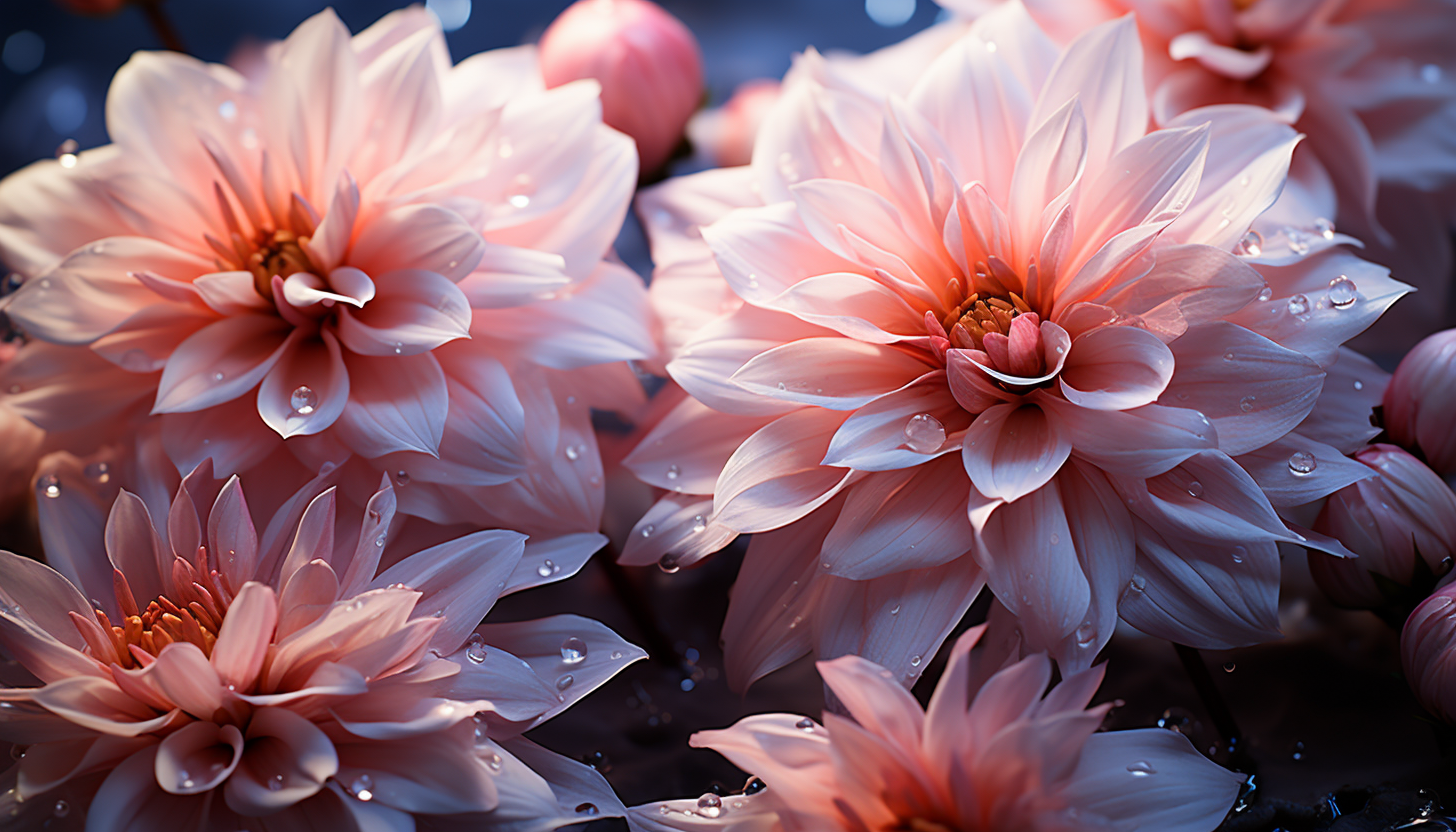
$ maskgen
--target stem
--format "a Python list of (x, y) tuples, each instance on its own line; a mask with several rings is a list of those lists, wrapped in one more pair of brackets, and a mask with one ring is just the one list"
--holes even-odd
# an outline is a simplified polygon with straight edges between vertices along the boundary
[(1246, 768), (1251, 761), (1246, 756), (1242, 743), (1242, 734), (1233, 715), (1215, 684), (1214, 679), (1198, 649), (1175, 643), (1174, 647), (1181, 663), (1217, 730), (1230, 748), (1230, 764), (1241, 763), (1237, 768)]
[(641, 588), (617, 561), (617, 553), (613, 544), (609, 542), (598, 554), (603, 570), (615, 596), (646, 642), (650, 656), (659, 663), (670, 668), (678, 667), (680, 660), (670, 638), (665, 633), (652, 613), (650, 603)]
[(185, 54), (190, 54), (180, 38), (168, 15), (163, 9), (160, 0), (137, 0), (136, 4), (141, 9), (155, 33), (163, 45), (168, 50)]

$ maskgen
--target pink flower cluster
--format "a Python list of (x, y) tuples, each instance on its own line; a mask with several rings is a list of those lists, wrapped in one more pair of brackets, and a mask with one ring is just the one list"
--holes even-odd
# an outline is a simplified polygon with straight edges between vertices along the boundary
[[(1279, 637), (1281, 583), (1299, 549), (1328, 600), (1401, 624), (1404, 671), (1428, 711), (1456, 723), (1456, 439), (1456, 328), (1429, 335), (1389, 374), (1347, 345), (1359, 336), (1393, 366), (1400, 347), (1443, 326), (1456, 200), (1456, 0), (946, 0), (945, 21), (868, 56), (800, 54), (782, 80), (750, 81), (722, 108), (702, 113), (704, 56), (686, 25), (647, 0), (579, 0), (530, 45), (452, 60), (432, 11), (404, 8), (354, 35), (328, 10), (234, 69), (170, 52), (139, 52), (116, 73), (106, 100), (107, 145), (35, 163), (0, 180), (0, 258), (12, 272), (0, 301), (9, 336), (0, 349), (0, 503), (17, 528), (35, 518), (45, 562), (0, 550), (0, 736), (19, 761), (0, 777), (0, 819), (39, 828), (75, 809), (87, 829), (557, 829), (601, 816), (625, 816), (634, 829), (777, 832), (1215, 829), (1242, 782), (1173, 731), (1098, 731), (1112, 705), (1091, 706), (1108, 642), (1131, 629), (1190, 648), (1243, 648)], [(722, 627), (726, 680), (736, 691), (810, 653), (831, 695), (822, 722), (784, 713), (693, 736), (760, 778), (767, 791), (624, 807), (601, 774), (523, 737), (645, 654), (598, 623), (575, 615), (482, 624), (500, 596), (570, 577), (595, 554), (675, 574), (746, 536), (749, 541)], [(994, 597), (989, 623), (960, 637), (925, 709), (908, 693), (984, 590)], [(613, 250), (635, 199), (654, 265), (646, 283)], [(671, 177), (686, 156), (712, 168)], [(1435, 302), (1399, 301), (1416, 285)]]

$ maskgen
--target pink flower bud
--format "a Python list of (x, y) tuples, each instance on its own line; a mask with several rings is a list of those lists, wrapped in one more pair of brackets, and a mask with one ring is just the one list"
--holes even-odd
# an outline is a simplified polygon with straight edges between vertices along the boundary
[(693, 119), (688, 128), (693, 144), (718, 166), (726, 167), (746, 165), (750, 162), (759, 126), (780, 97), (780, 82), (772, 79), (754, 79), (740, 85), (726, 104), (721, 107), (701, 113)]
[[(1456, 552), (1456, 495), (1430, 468), (1405, 451), (1392, 445), (1376, 444), (1361, 450), (1354, 458), (1374, 470), (1375, 476), (1347, 486), (1329, 497), (1313, 528), (1338, 540), (1359, 557), (1352, 559), (1314, 555), (1309, 562), (1314, 579), (1331, 599), (1344, 607), (1376, 609), (1391, 600), (1371, 572), (1407, 587), (1422, 573), (1440, 574), (1448, 570), (1451, 556)], [(1425, 562), (1423, 569), (1417, 566), (1418, 557)]]
[(1452, 653), (1456, 651), (1456, 583), (1451, 583), (1433, 594), (1418, 606), (1406, 621), (1401, 637), (1402, 661), (1406, 677), (1418, 699), (1427, 710), (1448, 723), (1456, 724), (1456, 660)]
[(1428, 336), (1413, 348), (1399, 364), (1384, 394), (1383, 415), (1385, 428), (1395, 442), (1409, 449), (1419, 449), (1433, 469), (1443, 474), (1456, 473), (1456, 432), (1451, 421), (1456, 413), (1456, 328)]
[(649, 0), (580, 0), (564, 11), (547, 29), (540, 42), (541, 71), (548, 87), (556, 87), (578, 79), (595, 78), (602, 86), (603, 121), (636, 140), (643, 172), (653, 172), (665, 163), (682, 138), (685, 126), (702, 99), (703, 88), (701, 55), (697, 41), (684, 24)]

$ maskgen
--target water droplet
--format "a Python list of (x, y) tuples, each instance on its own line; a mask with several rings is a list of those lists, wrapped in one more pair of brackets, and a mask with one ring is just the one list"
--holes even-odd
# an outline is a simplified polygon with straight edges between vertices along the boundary
[(1236, 357), (1233, 352), (1227, 352), (1223, 354), (1223, 359), (1226, 361), (1234, 361)]
[(1250, 230), (1241, 238), (1235, 248), (1235, 254), (1248, 257), (1259, 257), (1262, 253), (1262, 247), (1264, 242), (1261, 234), (1255, 230)]
[(681, 470), (679, 466), (674, 463), (667, 468), (666, 475), (667, 479), (671, 480), (675, 480), (679, 478), (681, 474)]
[(1326, 240), (1333, 240), (1335, 235), (1335, 225), (1329, 218), (1319, 217), (1313, 222), (1314, 232)]
[(65, 139), (57, 148), (55, 152), (56, 157), (60, 164), (65, 168), (74, 168), (78, 162), (78, 156), (79, 144), (73, 139)]
[(395, 475), (395, 485), (402, 486), (408, 485), (411, 479), (410, 475), (404, 470), (398, 470)]
[(68, 816), (71, 810), (70, 804), (66, 800), (62, 799), (56, 801), (53, 807), (53, 813), (55, 817), (62, 818)]
[(1241, 398), (1239, 405), (1240, 412), (1248, 413), (1253, 410), (1256, 397), (1252, 395), (1248, 395)]
[(786, 181), (791, 184), (799, 181), (801, 174), (800, 166), (791, 153), (786, 151), (781, 154), (778, 160), (779, 171)]
[(518, 209), (522, 209), (528, 207), (531, 201), (530, 196), (518, 193), (511, 195), (508, 199), (511, 206)]
[(108, 483), (111, 477), (109, 463), (105, 462), (97, 462), (86, 466), (83, 471), (84, 475), (89, 479), (100, 484)]
[(1230, 673), (1234, 672), (1236, 668), (1236, 664), (1233, 662), (1226, 662), (1222, 667), (1225, 673)]
[(585, 447), (581, 445), (572, 445), (568, 444), (565, 448), (564, 454), (569, 461), (577, 461), (585, 450)]
[(366, 774), (361, 774), (352, 781), (349, 788), (356, 798), (366, 802), (372, 800), (373, 794), (372, 792), (373, 784), (372, 778)]
[(696, 533), (702, 533), (706, 528), (706, 522), (703, 515), (696, 515), (693, 519), (692, 531)]
[(480, 664), (484, 662), (487, 657), (487, 653), (483, 637), (477, 633), (472, 633), (467, 640), (467, 645), (465, 650), (466, 658), (471, 662), (475, 664)]
[(1288, 467), (1291, 473), (1297, 476), (1308, 476), (1317, 468), (1317, 460), (1312, 453), (1305, 451), (1297, 451), (1288, 458)]
[(280, 791), (283, 787), (283, 775), (279, 774), (276, 774), (267, 780), (267, 787), (269, 791)]
[(1296, 316), (1302, 316), (1308, 314), (1310, 308), (1308, 298), (1302, 294), (1298, 294), (1289, 298), (1287, 305), (1289, 313)]
[(499, 772), (502, 767), (502, 759), (497, 753), (491, 752), (483, 757), (488, 768), (493, 772)]
[(1060, 537), (1059, 534), (1054, 532), (1050, 535), (1049, 540), (1050, 544), (1054, 546), (1059, 545), (1060, 541)]
[(225, 374), (221, 371), (214, 371), (211, 376), (212, 380), (215, 382), (220, 382), (224, 380)]
[(1097, 628), (1095, 622), (1088, 620), (1082, 623), (1077, 629), (1075, 633), (1076, 640), (1078, 645), (1085, 648), (1091, 645), (1095, 640), (1097, 633)]
[(569, 637), (563, 641), (560, 647), (560, 653), (564, 664), (573, 665), (581, 663), (587, 657), (588, 646), (582, 639), (575, 637)]
[(1424, 64), (1420, 70), (1420, 76), (1423, 81), (1427, 83), (1434, 84), (1439, 82), (1443, 75), (1442, 69), (1439, 65), (1433, 64)]
[(375, 546), (378, 548), (382, 548), (386, 541), (386, 533), (381, 533), (375, 537)]
[(936, 452), (946, 439), (946, 432), (942, 423), (935, 417), (927, 413), (920, 413), (912, 416), (906, 423), (903, 429), (906, 447), (917, 453), (928, 454)]
[(1258, 300), (1262, 302), (1267, 302), (1272, 298), (1273, 292), (1272, 288), (1266, 284), (1260, 291), (1257, 297)]
[(588, 802), (579, 804), (575, 808), (575, 813), (591, 816), (596, 816), (599, 812), (598, 808), (593, 804)]
[(796, 728), (807, 731), (813, 731), (815, 727), (815, 723), (812, 719), (805, 717), (795, 723)]
[(195, 786), (195, 781), (187, 770), (183, 769), (179, 769), (177, 773), (177, 783), (179, 788), (189, 789)]
[(62, 486), (58, 478), (53, 475), (45, 475), (40, 478), (38, 482), (38, 488), (41, 494), (48, 498), (54, 499), (59, 497), (62, 492)]
[(659, 559), (657, 564), (661, 571), (670, 574), (674, 574), (680, 570), (679, 559), (676, 555), (670, 553), (664, 555)]
[(921, 664), (922, 658), (919, 654), (912, 656), (910, 660), (910, 665), (913, 667), (917, 667)]
[(1132, 578), (1129, 584), (1129, 589), (1135, 592), (1141, 592), (1145, 589), (1146, 583), (1145, 577), (1139, 574), (1135, 574)]
[(1147, 761), (1139, 760), (1127, 765), (1126, 770), (1131, 773), (1136, 777), (1145, 777), (1156, 773), (1156, 771)]
[(1363, 390), (1364, 385), (1362, 381), (1356, 379), (1353, 383), (1354, 390), (1358, 391)]
[(290, 404), (294, 412), (299, 415), (308, 416), (315, 412), (318, 402), (318, 397), (314, 390), (306, 386), (301, 385), (292, 391), (290, 398)]
[(402, 342), (396, 342), (393, 351), (395, 355), (401, 355), (403, 346)]
[(1293, 229), (1286, 229), (1285, 233), (1290, 251), (1298, 256), (1302, 256), (1308, 253), (1310, 249), (1310, 241), (1307, 235), (1303, 232)]
[(1342, 309), (1350, 307), (1358, 297), (1355, 283), (1347, 276), (1342, 274), (1335, 277), (1329, 282), (1328, 299), (1335, 308)]
[(898, 614), (901, 610), (901, 606), (897, 604), (891, 609), (889, 614), (893, 616)]
[(719, 817), (722, 812), (722, 803), (721, 799), (718, 795), (710, 793), (706, 793), (699, 798), (696, 803), (698, 813), (704, 817), (711, 819)]
[(218, 113), (224, 120), (231, 121), (236, 117), (238, 111), (237, 106), (232, 100), (225, 100), (218, 106)]
[(1232, 559), (1237, 564), (1243, 563), (1246, 555), (1247, 555), (1247, 549), (1241, 545), (1236, 545), (1232, 551)]
[(573, 675), (565, 674), (556, 679), (555, 686), (558, 691), (564, 691), (571, 687), (574, 683)]

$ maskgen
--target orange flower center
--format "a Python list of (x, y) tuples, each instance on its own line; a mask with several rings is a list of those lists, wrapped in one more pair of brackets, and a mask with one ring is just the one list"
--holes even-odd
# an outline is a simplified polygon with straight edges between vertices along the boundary
[(130, 669), (141, 666), (129, 647), (134, 646), (153, 657), (170, 643), (187, 642), (194, 644), (209, 657), (222, 622), (202, 604), (194, 600), (182, 608), (164, 596), (153, 601), (138, 614), (126, 615), (120, 625), (113, 625), (106, 614), (98, 609), (94, 612), (104, 634), (109, 635), (122, 667)]
[(253, 274), (255, 290), (263, 297), (271, 301), (273, 297), (271, 282), (274, 275), (285, 278), (295, 273), (304, 272), (319, 274), (318, 270), (302, 247), (308, 238), (299, 236), (288, 230), (277, 230), (271, 232), (263, 231), (259, 233), (251, 252), (247, 254), (244, 267)]
[(974, 292), (946, 315), (942, 322), (953, 345), (961, 349), (983, 349), (983, 339), (988, 334), (994, 333), (1005, 335), (1009, 333), (1012, 319), (1031, 310), (1028, 304), (1016, 293), (1008, 293), (1008, 298), (984, 297)]
[(911, 818), (900, 825), (892, 832), (957, 832), (954, 828), (937, 822), (920, 818)]

